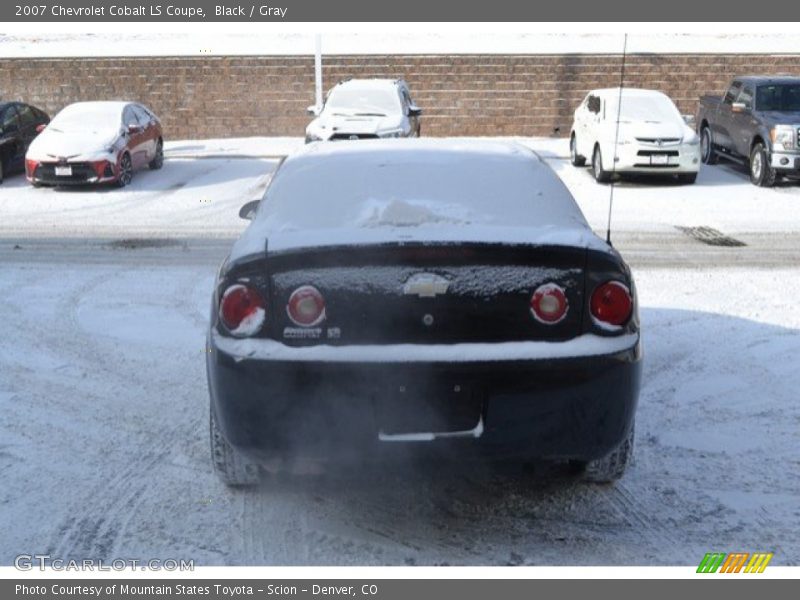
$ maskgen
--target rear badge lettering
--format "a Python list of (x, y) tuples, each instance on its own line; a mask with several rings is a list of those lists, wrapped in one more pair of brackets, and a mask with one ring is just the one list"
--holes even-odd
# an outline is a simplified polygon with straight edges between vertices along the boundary
[(448, 279), (434, 273), (416, 273), (408, 278), (404, 285), (403, 290), (404, 295), (416, 295), (420, 297), (433, 297), (446, 293), (450, 283)]
[(285, 327), (283, 331), (283, 337), (290, 339), (319, 339), (322, 335), (322, 328), (307, 328)]

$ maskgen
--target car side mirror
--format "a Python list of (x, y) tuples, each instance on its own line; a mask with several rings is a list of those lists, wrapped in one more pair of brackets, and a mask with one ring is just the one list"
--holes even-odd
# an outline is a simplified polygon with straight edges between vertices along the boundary
[(740, 113), (741, 112), (745, 112), (750, 109), (748, 107), (745, 103), (739, 102), (734, 102), (731, 106), (732, 112)]
[(136, 134), (141, 132), (142, 131), (142, 127), (138, 125), (134, 124), (129, 124), (127, 128), (127, 132), (130, 134)]
[(696, 124), (696, 120), (694, 115), (690, 114), (683, 114), (682, 117), (686, 125), (690, 127), (694, 128)]
[(261, 200), (256, 199), (248, 202), (241, 207), (239, 211), (239, 217), (246, 220), (253, 220), (260, 201)]
[(320, 108), (315, 105), (311, 105), (307, 107), (306, 112), (310, 115), (317, 117), (321, 112)]
[(415, 105), (411, 105), (408, 109), (408, 115), (411, 116), (415, 116), (413, 117), (420, 116), (422, 113), (422, 109)]
[(43, 123), (41, 123), (36, 126), (35, 130), (37, 134), (40, 133), (46, 128), (47, 124)]

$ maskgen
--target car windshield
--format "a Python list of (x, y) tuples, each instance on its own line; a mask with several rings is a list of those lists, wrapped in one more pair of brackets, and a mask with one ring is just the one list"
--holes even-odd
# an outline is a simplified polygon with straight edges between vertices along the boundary
[(325, 106), (325, 111), (334, 114), (383, 116), (400, 112), (401, 108), (398, 94), (392, 89), (365, 87), (347, 86), (335, 88), (328, 97)]
[(121, 126), (121, 109), (115, 105), (110, 106), (99, 104), (75, 104), (65, 108), (53, 119), (48, 129), (64, 133), (81, 133), (105, 131)]
[(777, 85), (769, 85), (761, 86), (757, 87), (756, 108), (760, 111), (800, 111), (800, 84), (781, 84)]
[[(679, 112), (671, 100), (665, 97), (657, 96), (628, 96), (623, 94), (620, 113), (620, 122), (642, 121), (647, 122), (669, 122), (681, 119)], [(618, 97), (612, 97), (607, 102), (605, 118), (613, 121), (617, 111)]]

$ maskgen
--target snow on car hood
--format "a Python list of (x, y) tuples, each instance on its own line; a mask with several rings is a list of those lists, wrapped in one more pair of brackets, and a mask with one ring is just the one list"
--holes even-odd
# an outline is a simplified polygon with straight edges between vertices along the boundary
[(686, 132), (686, 125), (682, 122), (660, 121), (639, 121), (627, 122), (623, 120), (620, 123), (620, 140), (632, 140), (635, 138), (673, 138), (682, 139)]
[(268, 244), (270, 252), (325, 246), (414, 242), (427, 243), (473, 242), (573, 246), (608, 250), (608, 246), (593, 233), (568, 190), (552, 170), (527, 148), (511, 143), (418, 139), (402, 140), (369, 140), (353, 144), (316, 144), (287, 159), (277, 172), (260, 205), (255, 219), (234, 246), (230, 258), (263, 253)]
[(101, 153), (107, 153), (108, 148), (120, 134), (120, 128), (116, 126), (105, 126), (92, 131), (71, 131), (63, 132), (51, 124), (35, 138), (29, 148), (26, 156), (31, 159), (45, 161), (60, 157), (65, 157), (75, 160)]

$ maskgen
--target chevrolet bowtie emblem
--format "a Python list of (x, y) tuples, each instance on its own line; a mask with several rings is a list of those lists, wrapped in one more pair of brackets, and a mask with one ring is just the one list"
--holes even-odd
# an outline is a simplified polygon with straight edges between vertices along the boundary
[(450, 283), (448, 279), (433, 273), (418, 273), (411, 276), (405, 283), (403, 287), (403, 293), (406, 295), (416, 295), (420, 297), (434, 297), (447, 292)]

